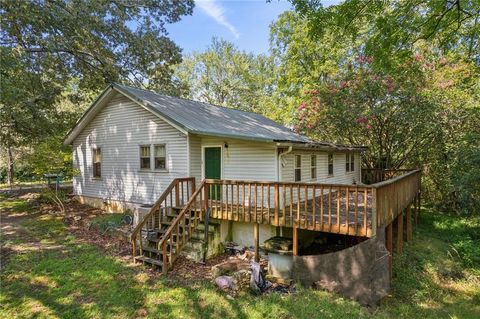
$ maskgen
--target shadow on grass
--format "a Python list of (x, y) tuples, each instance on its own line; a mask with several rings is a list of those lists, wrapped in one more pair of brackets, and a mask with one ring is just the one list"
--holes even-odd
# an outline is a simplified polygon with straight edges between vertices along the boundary
[[(16, 249), (20, 252), (13, 256), (1, 274), (2, 289), (1, 296), (3, 309), (10, 318), (16, 315), (29, 317), (38, 310), (43, 314), (49, 314), (63, 318), (122, 317), (130, 317), (143, 299), (143, 294), (132, 278), (132, 271), (119, 262), (103, 254), (95, 247), (88, 245), (78, 245), (72, 237), (68, 235), (61, 221), (55, 219), (42, 217), (35, 220), (29, 220), (24, 223), (28, 237), (25, 241), (18, 243)], [(54, 249), (42, 249), (42, 246), (34, 247), (34, 242), (47, 242), (50, 247), (57, 247)]]

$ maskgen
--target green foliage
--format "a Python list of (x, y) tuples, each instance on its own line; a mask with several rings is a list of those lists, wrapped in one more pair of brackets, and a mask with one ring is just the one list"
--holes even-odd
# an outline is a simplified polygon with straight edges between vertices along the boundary
[(386, 68), (394, 67), (403, 64), (404, 59), (408, 59), (419, 44), (427, 43), (434, 46), (443, 52), (454, 51), (472, 60), (478, 60), (480, 56), (480, 26), (478, 22), (480, 15), (480, 5), (479, 1), (441, 0), (419, 1), (377, 1), (373, 4), (360, 0), (347, 0), (337, 5), (324, 7), (321, 0), (291, 0), (296, 10), (307, 19), (311, 36), (323, 40), (325, 33), (331, 30), (344, 37), (362, 40), (365, 55), (372, 56), (379, 67)]
[(263, 55), (255, 55), (246, 53), (239, 50), (233, 44), (221, 39), (213, 38), (211, 46), (204, 52), (188, 55), (181, 64), (176, 67), (176, 77), (189, 91), (184, 95), (191, 99), (203, 101), (217, 105), (261, 113), (265, 111), (264, 102), (273, 90), (270, 83), (274, 74), (274, 66), (271, 59)]
[(72, 115), (83, 109), (76, 107), (75, 112), (61, 107), (68, 98), (74, 104), (85, 102), (90, 92), (97, 93), (111, 81), (130, 82), (176, 95), (176, 85), (172, 79), (172, 66), (181, 61), (180, 49), (167, 37), (166, 24), (176, 22), (184, 15), (192, 13), (193, 0), (174, 1), (140, 0), (133, 4), (126, 1), (72, 1), (68, 0), (44, 1), (7, 0), (1, 2), (2, 24), (0, 30), (2, 41), (0, 49), (0, 85), (2, 92), (0, 96), (0, 148), (6, 150), (8, 178), (12, 183), (14, 163), (12, 153), (18, 152), (18, 148), (44, 142), (46, 138), (66, 133), (65, 123), (69, 128), (73, 124)]
[(421, 92), (425, 84), (425, 79), (412, 60), (403, 71), (392, 75), (372, 70), (370, 57), (358, 56), (355, 63), (350, 64), (346, 70), (330, 80), (319, 84), (316, 90), (308, 91), (304, 102), (299, 106), (298, 129), (302, 132), (321, 140), (329, 140), (347, 144), (365, 145), (370, 148), (363, 158), (364, 164), (368, 167), (377, 167), (393, 169), (408, 165), (410, 157), (417, 158), (434, 139), (437, 131), (434, 120), (436, 116), (435, 105), (423, 97)]
[[(412, 242), (406, 243), (403, 256), (395, 256), (394, 265), (393, 291), (378, 308), (370, 309), (362, 307), (357, 303), (326, 292), (299, 287), (297, 293), (283, 296), (276, 293), (262, 296), (241, 295), (231, 299), (208, 282), (186, 278), (164, 277), (151, 279), (143, 267), (134, 267), (123, 259), (116, 258), (103, 250), (71, 235), (60, 219), (45, 215), (23, 220), (18, 226), (23, 230), (13, 238), (2, 238), (3, 249), (13, 249), (22, 253), (12, 254), (0, 271), (2, 286), (0, 293), (0, 316), (7, 318), (53, 317), (68, 318), (129, 318), (141, 316), (148, 318), (391, 318), (477, 318), (480, 312), (479, 299), (480, 269), (477, 263), (470, 269), (455, 257), (450, 257), (451, 246), (473, 234), (478, 241), (480, 221), (422, 211), (419, 225)], [(18, 200), (1, 198), (0, 205), (5, 202)]]

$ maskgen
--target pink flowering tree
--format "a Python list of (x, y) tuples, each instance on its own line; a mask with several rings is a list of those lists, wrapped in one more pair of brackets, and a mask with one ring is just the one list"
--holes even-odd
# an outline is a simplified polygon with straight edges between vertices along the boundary
[(303, 102), (298, 106), (296, 130), (318, 140), (334, 141), (340, 143), (362, 145), (368, 146), (369, 150), (364, 157), (364, 165), (368, 167), (387, 168), (398, 168), (411, 164), (410, 159), (419, 152), (428, 150), (428, 145), (433, 142), (437, 131), (435, 125), (435, 106), (424, 97), (423, 91), (425, 86), (424, 69), (429, 67), (420, 56), (414, 56), (404, 70), (391, 74), (376, 72), (372, 67), (372, 57), (359, 56), (336, 78), (331, 79), (317, 88), (305, 92)]

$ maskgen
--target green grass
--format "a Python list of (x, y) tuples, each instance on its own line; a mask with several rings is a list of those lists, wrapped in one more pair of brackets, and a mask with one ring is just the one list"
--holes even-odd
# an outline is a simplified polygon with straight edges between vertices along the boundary
[[(163, 278), (151, 280), (141, 266), (133, 266), (103, 252), (95, 246), (81, 242), (69, 233), (60, 219), (45, 215), (20, 221), (25, 233), (18, 239), (9, 241), (5, 244), (18, 252), (11, 257), (6, 266), (1, 272), (0, 318), (131, 318), (141, 316), (152, 318), (345, 318), (480, 318), (480, 269), (474, 258), (472, 263), (469, 249), (454, 255), (451, 248), (464, 240), (472, 240), (478, 244), (479, 219), (464, 219), (424, 213), (412, 243), (405, 244), (404, 255), (396, 259), (392, 294), (375, 310), (365, 308), (354, 302), (325, 292), (302, 288), (296, 294), (285, 296), (275, 294), (259, 297), (246, 295), (230, 300), (210, 283), (195, 281), (186, 285), (177, 280)], [(34, 250), (33, 243), (39, 247)]]

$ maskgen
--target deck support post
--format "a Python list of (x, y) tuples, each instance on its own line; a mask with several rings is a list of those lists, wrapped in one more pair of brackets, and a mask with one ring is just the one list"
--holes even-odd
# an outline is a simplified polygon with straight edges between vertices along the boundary
[(403, 248), (403, 238), (404, 234), (403, 225), (403, 211), (401, 211), (398, 216), (397, 219), (397, 254), (401, 255)]
[(407, 207), (406, 212), (406, 222), (407, 240), (408, 242), (412, 240), (413, 236), (412, 228), (411, 211), (411, 206), (410, 203)]
[(389, 272), (390, 278), (392, 278), (393, 268), (393, 222), (391, 222), (386, 228), (386, 247), (389, 253)]
[(254, 223), (254, 247), (255, 257), (255, 261), (258, 262), (260, 261), (259, 250), (259, 225), (258, 223)]
[(298, 254), (298, 230), (296, 225), (294, 225), (293, 230), (293, 256), (297, 256)]

